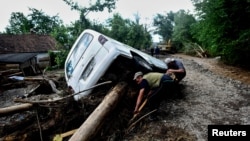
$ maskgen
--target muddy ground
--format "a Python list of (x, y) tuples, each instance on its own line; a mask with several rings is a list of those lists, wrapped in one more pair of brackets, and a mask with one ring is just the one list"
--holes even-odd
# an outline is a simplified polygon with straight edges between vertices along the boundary
[(181, 83), (182, 87), (181, 92), (181, 97), (173, 98), (163, 102), (160, 108), (160, 121), (149, 122), (145, 123), (132, 137), (128, 140), (163, 140), (170, 141), (168, 140), (181, 141), (203, 141), (207, 140), (207, 126), (210, 125), (236, 125), (234, 124), (243, 125), (250, 124), (250, 113), (248, 112), (250, 108), (250, 82), (249, 84), (250, 76), (249, 71), (230, 66), (222, 65), (217, 58), (209, 59), (204, 59), (182, 55), (173, 55), (182, 60), (187, 70), (187, 75)]
[[(149, 121), (147, 116), (140, 120), (137, 124), (128, 130), (127, 121), (131, 118), (133, 109), (133, 102), (124, 101), (116, 111), (109, 117), (103, 127), (110, 130), (105, 132), (102, 130), (97, 136), (96, 140), (113, 140), (136, 141), (148, 140), (167, 141), (207, 141), (207, 126), (215, 124), (218, 125), (233, 125), (237, 124), (242, 125), (250, 124), (250, 75), (249, 71), (244, 70), (234, 67), (227, 66), (220, 63), (218, 58), (204, 59), (177, 54), (173, 56), (182, 60), (187, 70), (187, 76), (180, 82), (179, 91), (177, 94), (162, 102), (159, 111), (159, 120), (155, 121)], [(24, 89), (14, 89), (1, 92), (1, 100), (0, 107), (4, 107), (13, 101), (5, 96), (9, 96), (18, 94), (22, 95)], [(149, 112), (146, 105), (139, 116), (142, 117)], [(83, 121), (77, 120), (80, 122), (75, 127), (80, 126)], [(3, 122), (4, 117), (1, 117), (1, 125)], [(53, 134), (60, 130), (55, 129)], [(161, 55), (161, 59), (165, 57)], [(86, 114), (82, 117), (86, 118)], [(112, 124), (112, 128), (108, 127)], [(51, 134), (50, 140), (53, 136)]]

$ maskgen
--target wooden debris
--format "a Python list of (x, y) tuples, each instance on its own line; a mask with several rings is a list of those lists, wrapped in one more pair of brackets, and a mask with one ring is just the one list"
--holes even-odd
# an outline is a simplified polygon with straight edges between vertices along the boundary
[(2, 108), (0, 108), (0, 115), (11, 113), (18, 111), (28, 110), (29, 109), (34, 105), (29, 103), (23, 103), (25, 104), (16, 105), (8, 107)]
[(81, 91), (80, 92), (65, 96), (66, 97), (59, 97), (55, 99), (51, 100), (44, 100), (34, 101), (17, 98), (13, 100), (16, 102), (27, 103), (37, 104), (41, 103), (39, 104), (44, 103), (51, 103), (56, 102), (67, 99), (68, 98), (73, 97), (73, 96), (88, 90), (93, 89), (99, 86), (107, 84), (112, 83), (112, 81), (105, 81), (107, 82), (100, 83), (89, 88), (85, 90)]
[(104, 120), (109, 114), (116, 106), (119, 101), (125, 92), (125, 91), (127, 84), (124, 82), (120, 82), (114, 87), (110, 93), (106, 95), (104, 99), (99, 105), (85, 121), (72, 137), (71, 136), (70, 141), (77, 141), (81, 140), (82, 141), (86, 141), (90, 140), (95, 137), (102, 125), (104, 121)]
[(3, 141), (20, 141), (24, 140), (22, 141), (30, 140), (33, 134), (37, 134), (37, 132), (39, 132), (38, 126), (40, 127), (42, 131), (46, 131), (52, 128), (53, 127), (54, 127), (59, 123), (61, 122), (58, 122), (62, 120), (60, 115), (58, 112), (55, 112), (53, 116), (54, 116), (54, 117), (46, 121), (40, 123), (39, 125), (35, 124), (31, 124), (30, 126), (23, 128), (21, 129), (23, 130), (16, 131), (3, 137)]
[[(0, 71), (0, 75), (5, 76), (11, 76), (15, 74), (20, 74), (20, 70), (18, 69), (8, 69)], [(21, 71), (21, 73), (22, 73), (22, 72)]]
[(52, 91), (58, 94), (62, 93), (60, 92), (62, 91), (57, 90), (55, 83), (51, 80), (48, 80), (48, 82), (50, 85), (52, 89)]
[(151, 114), (152, 113), (157, 111), (157, 109), (156, 109), (152, 111), (151, 111), (143, 116), (139, 118), (139, 119), (132, 123), (130, 125), (127, 129), (125, 133), (128, 134), (135, 125), (144, 118)]
[(73, 134), (77, 131), (77, 129), (73, 129), (73, 130), (60, 134), (57, 134), (53, 139), (53, 141), (63, 141), (63, 138), (67, 137)]
[(198, 57), (203, 58), (207, 58), (208, 56), (207, 50), (206, 52), (201, 46), (200, 46), (196, 44), (195, 44), (193, 48), (195, 52), (196, 52)]

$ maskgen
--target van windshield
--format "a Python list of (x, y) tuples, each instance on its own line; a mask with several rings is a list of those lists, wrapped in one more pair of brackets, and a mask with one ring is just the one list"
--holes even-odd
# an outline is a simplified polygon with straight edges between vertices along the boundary
[(66, 66), (67, 68), (66, 69), (68, 78), (73, 73), (74, 69), (80, 60), (82, 55), (85, 51), (91, 42), (93, 38), (93, 36), (91, 34), (87, 33), (85, 33), (81, 38), (77, 44), (75, 45), (71, 55), (70, 56), (69, 61), (68, 59)]

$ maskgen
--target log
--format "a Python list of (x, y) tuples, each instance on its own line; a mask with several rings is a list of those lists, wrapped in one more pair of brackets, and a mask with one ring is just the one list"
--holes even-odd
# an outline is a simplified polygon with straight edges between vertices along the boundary
[(9, 113), (16, 111), (26, 110), (31, 108), (33, 105), (34, 104), (26, 103), (24, 104), (16, 105), (8, 107), (2, 108), (0, 108), (0, 115), (6, 114)]
[(70, 141), (88, 141), (94, 138), (101, 128), (103, 124), (105, 119), (109, 114), (116, 106), (117, 104), (120, 100), (125, 92), (127, 84), (128, 83), (122, 82), (120, 82), (107, 94), (103, 100), (98, 106), (85, 121), (80, 127), (73, 135), (69, 140)]
[(22, 72), (15, 72), (17, 73), (9, 74), (8, 77), (12, 76), (21, 75), (24, 73)]
[(48, 82), (50, 85), (52, 89), (52, 91), (58, 94), (62, 93), (60, 92), (62, 91), (59, 91), (56, 87), (55, 83), (51, 80), (48, 80)]

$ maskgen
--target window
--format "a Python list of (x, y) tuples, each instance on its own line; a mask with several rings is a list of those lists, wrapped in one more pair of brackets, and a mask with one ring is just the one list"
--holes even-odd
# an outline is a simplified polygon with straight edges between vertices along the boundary
[(74, 69), (81, 58), (82, 55), (88, 47), (91, 42), (93, 38), (93, 36), (91, 34), (87, 33), (85, 33), (81, 38), (74, 48), (69, 60), (67, 63), (67, 70), (66, 68), (67, 72), (68, 77), (69, 76), (73, 73)]

